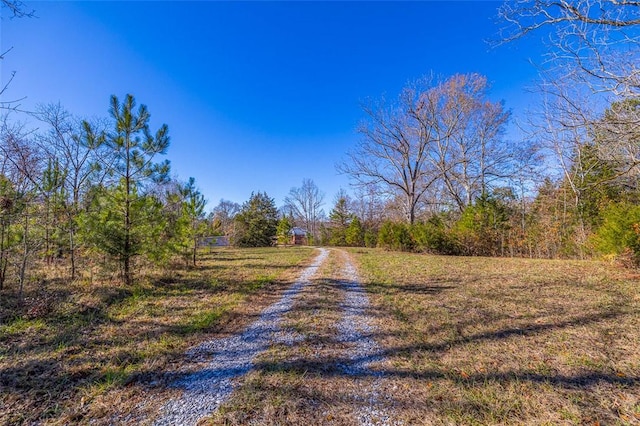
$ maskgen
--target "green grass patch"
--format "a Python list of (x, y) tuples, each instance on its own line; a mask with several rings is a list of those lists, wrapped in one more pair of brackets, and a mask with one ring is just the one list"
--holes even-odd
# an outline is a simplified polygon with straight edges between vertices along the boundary
[(48, 327), (44, 320), (39, 318), (35, 319), (17, 318), (4, 325), (0, 325), (0, 336), (5, 335), (17, 335), (23, 333), (32, 332), (36, 332), (44, 330)]

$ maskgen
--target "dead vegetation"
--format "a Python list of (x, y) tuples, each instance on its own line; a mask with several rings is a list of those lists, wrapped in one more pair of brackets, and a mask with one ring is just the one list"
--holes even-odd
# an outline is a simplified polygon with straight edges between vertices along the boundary
[[(60, 281), (45, 281), (27, 290), (25, 305), (21, 307), (9, 292), (3, 292), (0, 303), (0, 424), (60, 424), (83, 423), (106, 424), (139, 422), (155, 411), (162, 400), (175, 393), (175, 389), (163, 390), (173, 374), (182, 364), (186, 348), (215, 334), (230, 333), (243, 327), (266, 306), (273, 302), (299, 272), (299, 266), (313, 251), (303, 248), (274, 249), (218, 250), (206, 255), (198, 268), (181, 268), (150, 273), (131, 288), (107, 281), (65, 283)], [(151, 404), (142, 404), (151, 394), (158, 394)]]
[(392, 367), (383, 373), (398, 391), (392, 393), (397, 420), (409, 424), (640, 424), (640, 281), (637, 274), (598, 262), (448, 257), (404, 254), (367, 250), (354, 250), (353, 255), (358, 262), (374, 307), (382, 314), (378, 326), (383, 331), (378, 338)]
[[(343, 367), (352, 352), (348, 342), (340, 341), (337, 327), (344, 315), (343, 258), (334, 250), (309, 286), (300, 293), (292, 310), (283, 317), (283, 337), (256, 360), (254, 370), (240, 380), (231, 398), (205, 423), (232, 425), (256, 424), (341, 425), (360, 424), (365, 408), (373, 405), (380, 411), (369, 411), (370, 424), (384, 423), (375, 413), (388, 413), (390, 424), (640, 424), (640, 275), (600, 262), (445, 257), (356, 249), (351, 252), (371, 301), (369, 316), (376, 329), (374, 337), (384, 357), (368, 371), (349, 375)], [(172, 271), (172, 277), (151, 278), (130, 289), (100, 285), (67, 287), (52, 282), (46, 290), (51, 303), (33, 305), (33, 313), (7, 318), (8, 300), (3, 299), (0, 339), (0, 424), (143, 423), (156, 415), (162, 404), (180, 390), (166, 386), (185, 366), (184, 349), (212, 335), (223, 336), (241, 330), (277, 299), (282, 289), (299, 275), (301, 262), (312, 257), (309, 249), (264, 249), (215, 251), (198, 269)], [(36, 291), (27, 295), (39, 301)]]

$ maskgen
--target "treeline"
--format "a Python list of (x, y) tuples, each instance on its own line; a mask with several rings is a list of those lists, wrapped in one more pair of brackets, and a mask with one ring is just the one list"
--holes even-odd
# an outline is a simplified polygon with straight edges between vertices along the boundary
[(43, 278), (44, 271), (58, 271), (57, 277), (74, 280), (83, 271), (91, 270), (95, 267), (115, 271), (128, 285), (134, 280), (134, 274), (144, 262), (165, 263), (178, 256), (186, 263), (196, 264), (197, 238), (208, 233), (204, 210), (206, 202), (192, 178), (184, 183), (170, 177), (169, 161), (161, 160), (169, 145), (168, 127), (164, 125), (154, 131), (149, 127), (150, 115), (145, 105), (137, 106), (133, 96), (127, 95), (122, 101), (112, 96), (108, 117), (94, 120), (82, 120), (73, 116), (58, 105), (43, 106), (34, 115), (39, 121), (40, 130), (30, 131), (5, 117), (0, 130), (0, 290), (15, 283), (21, 294), (26, 280), (37, 281)]
[[(394, 101), (372, 102), (364, 107), (366, 118), (360, 128), (361, 140), (339, 169), (351, 176), (357, 189), (353, 198), (344, 192), (338, 194), (328, 215), (323, 210), (324, 196), (311, 180), (305, 180), (300, 188), (292, 188), (281, 211), (292, 223), (309, 231), (311, 241), (320, 244), (380, 247), (389, 249), (463, 255), (508, 256), (547, 258), (588, 258), (606, 256), (637, 265), (640, 260), (639, 170), (640, 138), (640, 97), (620, 97), (602, 112), (578, 110), (572, 99), (555, 93), (544, 93), (555, 100), (540, 116), (531, 116), (531, 139), (511, 141), (503, 136), (509, 116), (502, 103), (489, 100), (487, 78), (476, 74), (454, 76), (443, 80), (431, 77), (410, 83)], [(588, 103), (577, 103), (583, 109)]]
[(413, 224), (399, 219), (393, 212), (393, 202), (385, 209), (383, 200), (378, 200), (378, 215), (362, 218), (351, 205), (352, 198), (340, 196), (330, 213), (329, 220), (322, 223), (320, 242), (331, 245), (379, 247), (391, 250), (425, 252), (438, 254), (484, 256), (508, 256), (542, 258), (617, 258), (630, 265), (637, 265), (640, 258), (640, 193), (618, 180), (605, 179), (603, 175), (611, 176), (611, 169), (600, 161), (598, 167), (590, 166), (590, 177), (585, 182), (584, 191), (579, 199), (566, 181), (555, 182), (545, 178), (533, 197), (519, 198), (508, 188), (500, 188), (480, 196), (460, 213), (454, 209), (438, 212), (423, 211)]

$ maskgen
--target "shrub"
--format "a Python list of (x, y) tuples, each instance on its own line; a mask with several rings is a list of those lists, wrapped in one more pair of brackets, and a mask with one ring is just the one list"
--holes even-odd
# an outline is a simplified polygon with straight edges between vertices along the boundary
[(505, 243), (505, 235), (509, 228), (509, 209), (500, 199), (484, 194), (476, 200), (475, 204), (466, 207), (460, 218), (453, 227), (453, 235), (462, 254), (473, 255), (484, 255), (493, 256), (502, 254)]
[(414, 224), (411, 228), (411, 232), (412, 238), (415, 243), (415, 250), (441, 254), (454, 254), (458, 252), (455, 242), (451, 237), (447, 229), (445, 224), (440, 216), (432, 216), (429, 220), (423, 223)]
[(623, 256), (627, 261), (636, 266), (640, 265), (640, 206), (625, 202), (611, 203), (602, 211), (602, 224), (592, 239), (595, 247), (600, 253), (607, 255)]
[(407, 224), (388, 222), (383, 223), (379, 231), (377, 245), (382, 248), (390, 250), (409, 251), (413, 250), (415, 246), (410, 233), (409, 227)]
[(371, 230), (367, 230), (364, 235), (364, 241), (365, 247), (367, 247), (372, 248), (377, 246), (377, 233)]

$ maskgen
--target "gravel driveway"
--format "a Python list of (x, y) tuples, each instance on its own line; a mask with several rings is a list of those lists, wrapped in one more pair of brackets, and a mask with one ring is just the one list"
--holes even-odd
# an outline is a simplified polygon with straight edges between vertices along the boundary
[(184, 389), (183, 397), (171, 401), (164, 407), (154, 425), (161, 426), (194, 425), (201, 418), (215, 411), (229, 396), (233, 389), (233, 379), (242, 376), (252, 369), (255, 358), (261, 353), (268, 349), (280, 330), (281, 317), (291, 309), (295, 296), (308, 284), (328, 255), (327, 249), (319, 249), (320, 252), (311, 265), (305, 269), (296, 282), (285, 292), (280, 300), (264, 310), (258, 320), (253, 323), (241, 334), (222, 339), (208, 341), (188, 350), (189, 357), (203, 357), (212, 361), (203, 369), (187, 375), (173, 385)]
[[(212, 413), (229, 398), (234, 388), (234, 380), (251, 371), (258, 356), (270, 348), (272, 344), (288, 339), (282, 328), (283, 316), (292, 310), (297, 297), (301, 297), (301, 289), (310, 284), (329, 255), (329, 250), (321, 248), (313, 263), (307, 267), (293, 285), (285, 291), (279, 301), (265, 309), (257, 320), (242, 333), (228, 337), (205, 342), (191, 349), (186, 354), (191, 357), (209, 362), (203, 369), (187, 374), (172, 385), (184, 391), (180, 398), (169, 401), (161, 410), (155, 425), (194, 425), (202, 418)], [(346, 252), (332, 251), (342, 257), (341, 280), (338, 287), (344, 295), (344, 301), (340, 304), (341, 320), (336, 324), (338, 341), (347, 346), (346, 363), (337, 366), (346, 375), (358, 381), (360, 376), (376, 377), (373, 382), (362, 383), (356, 399), (363, 401), (362, 408), (357, 414), (357, 422), (362, 425), (388, 424), (389, 417), (384, 409), (384, 399), (381, 395), (379, 382), (382, 378), (381, 373), (370, 369), (370, 364), (381, 360), (380, 349), (373, 337), (375, 330), (370, 321), (368, 309), (369, 301), (355, 268)]]

